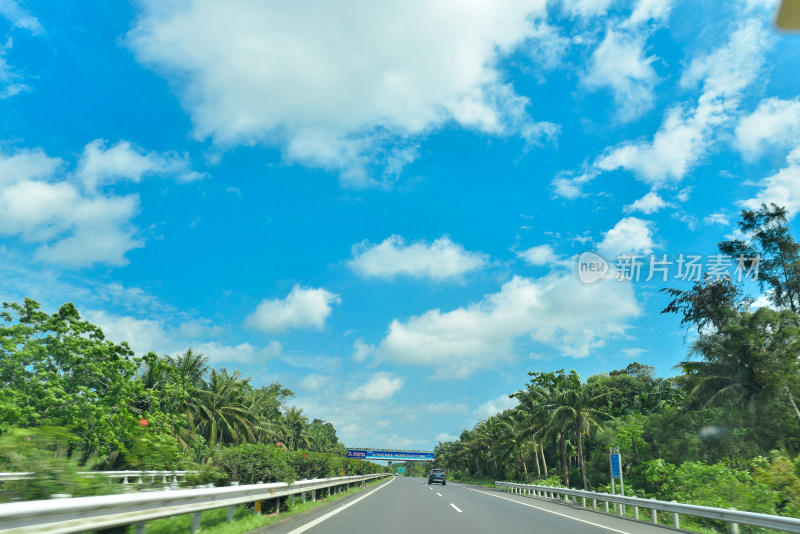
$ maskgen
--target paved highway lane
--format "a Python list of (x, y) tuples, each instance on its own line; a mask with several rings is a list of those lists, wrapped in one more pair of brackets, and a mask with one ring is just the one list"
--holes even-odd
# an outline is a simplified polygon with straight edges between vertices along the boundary
[(532, 532), (546, 534), (666, 534), (667, 529), (551, 502), (453, 483), (428, 485), (426, 480), (409, 478), (394, 478), (388, 483), (339, 507), (325, 510), (317, 514), (273, 531), (277, 534), (342, 534), (409, 533), (416, 534), (439, 533), (467, 534)]

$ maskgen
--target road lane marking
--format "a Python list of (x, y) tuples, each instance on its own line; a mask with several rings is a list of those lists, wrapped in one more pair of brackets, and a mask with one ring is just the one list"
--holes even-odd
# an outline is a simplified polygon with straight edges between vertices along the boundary
[(437, 495), (441, 497), (443, 496), (441, 494), (437, 492)]
[(624, 531), (589, 521), (577, 518), (564, 514), (536, 506), (531, 504), (525, 503), (512, 499), (464, 486), (460, 486), (463, 488), (493, 497), (505, 500), (529, 507), (566, 518), (583, 523), (589, 524), (600, 528), (621, 534), (631, 534), (630, 531)]
[(454, 508), (457, 512), (462, 513), (464, 513), (459, 508), (452, 503), (450, 503), (450, 506)]
[(394, 476), (389, 482), (374, 489), (368, 493), (359, 497), (352, 501), (300, 527), (287, 533), (289, 534), (300, 534), (306, 531), (324, 521), (371, 495), (390, 484), (394, 481)]

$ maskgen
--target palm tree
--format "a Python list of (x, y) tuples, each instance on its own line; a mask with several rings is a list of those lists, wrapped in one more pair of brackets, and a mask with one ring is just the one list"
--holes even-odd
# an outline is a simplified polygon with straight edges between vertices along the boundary
[(196, 390), (192, 416), (191, 418), (197, 430), (212, 448), (219, 443), (236, 444), (255, 441), (259, 419), (245, 404), (245, 394), (249, 386), (249, 378), (242, 380), (240, 371), (228, 372), (224, 367), (219, 370), (212, 369), (207, 386), (203, 389)]
[(283, 408), (284, 413), (283, 420), (285, 432), (285, 438), (287, 447), (291, 450), (297, 450), (310, 448), (312, 443), (312, 438), (308, 428), (309, 421), (307, 416), (303, 413), (303, 409), (292, 406)]
[[(548, 406), (551, 411), (554, 423), (559, 428), (562, 435), (562, 452), (566, 447), (566, 434), (571, 431), (575, 436), (577, 444), (577, 453), (584, 490), (588, 490), (588, 486), (583, 448), (583, 437), (590, 435), (592, 430), (602, 428), (597, 420), (605, 416), (598, 408), (600, 399), (606, 394), (595, 395), (585, 384), (582, 384), (576, 372), (572, 370), (566, 381), (565, 387), (552, 397)], [(564, 481), (568, 484), (568, 478)]]

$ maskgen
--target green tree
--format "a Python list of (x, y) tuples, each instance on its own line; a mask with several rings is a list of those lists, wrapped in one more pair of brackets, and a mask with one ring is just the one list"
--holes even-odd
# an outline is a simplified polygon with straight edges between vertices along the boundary
[(762, 290), (766, 290), (767, 297), (779, 308), (787, 308), (796, 313), (800, 313), (800, 244), (791, 236), (787, 223), (787, 210), (771, 202), (770, 206), (764, 204), (756, 211), (743, 210), (738, 225), (743, 234), (748, 237), (749, 241), (739, 240), (722, 241), (718, 245), (719, 251), (736, 259), (743, 258), (743, 264), (748, 270), (757, 267), (758, 282)]
[(123, 451), (130, 447), (138, 419), (145, 418), (158, 421), (162, 416), (157, 405), (145, 410), (137, 409), (135, 400), (148, 396), (142, 383), (134, 379), (140, 364), (126, 343), (116, 344), (106, 339), (100, 328), (82, 319), (73, 304), (65, 304), (53, 315), (41, 311), (39, 303), (27, 298), (23, 304), (4, 303), (0, 319), (0, 420), (6, 430), (12, 427), (33, 427), (45, 425), (58, 425), (72, 429), (80, 439), (74, 446), (80, 449), (83, 459), (92, 454), (107, 455), (115, 451)]

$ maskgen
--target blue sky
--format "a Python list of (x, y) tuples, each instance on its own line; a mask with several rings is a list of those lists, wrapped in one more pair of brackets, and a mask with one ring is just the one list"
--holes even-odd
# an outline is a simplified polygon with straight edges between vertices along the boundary
[[(313, 417), (332, 421), (347, 445), (427, 449), (511, 404), (507, 395), (525, 386), (528, 372), (575, 368), (583, 377), (622, 368), (636, 359), (668, 377), (687, 353), (686, 336), (677, 317), (659, 315), (667, 300), (656, 292), (663, 287), (690, 287), (678, 277), (677, 257), (699, 255), (706, 266), (719, 241), (734, 234), (739, 210), (772, 201), (786, 206), (793, 219), (800, 208), (800, 36), (780, 33), (773, 26), (776, 2), (752, 0), (720, 4), (657, 0), (605, 0), (437, 2), (212, 2), (207, 0), (63, 3), (0, 1), (0, 298), (8, 302), (32, 296), (50, 310), (70, 300), (114, 341), (127, 340), (137, 353), (176, 354), (191, 346), (219, 366), (241, 369), (257, 385), (278, 381), (297, 392), (293, 402)], [(639, 253), (645, 263), (641, 280), (581, 282), (577, 273), (578, 256), (592, 250), (613, 264), (621, 253)], [(645, 280), (650, 256), (671, 261), (667, 281)]]

